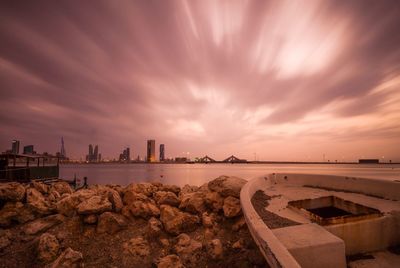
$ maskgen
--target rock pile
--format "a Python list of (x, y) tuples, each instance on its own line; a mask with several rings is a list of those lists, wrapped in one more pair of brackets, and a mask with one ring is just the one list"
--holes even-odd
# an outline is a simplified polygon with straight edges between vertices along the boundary
[[(186, 185), (181, 188), (177, 186), (158, 183), (137, 183), (123, 187), (116, 185), (97, 185), (75, 191), (66, 183), (60, 182), (50, 185), (37, 182), (25, 185), (16, 183), (0, 183), (0, 227), (6, 230), (0, 230), (0, 252), (16, 252), (14, 248), (24, 248), (23, 241), (28, 241), (29, 248), (34, 248), (34, 258), (21, 266), (42, 267), (82, 267), (84, 262), (87, 267), (105, 266), (100, 260), (110, 262), (121, 263), (125, 266), (132, 266), (150, 267), (154, 265), (161, 267), (217, 267), (228, 263), (239, 264), (243, 267), (252, 267), (265, 264), (260, 254), (251, 239), (242, 216), (239, 197), (241, 187), (245, 184), (244, 180), (234, 177), (222, 176), (200, 187)], [(12, 266), (12, 260), (5, 260), (0, 254), (0, 262), (5, 261)], [(14, 256), (23, 260), (22, 256)], [(14, 233), (16, 238), (12, 239)]]

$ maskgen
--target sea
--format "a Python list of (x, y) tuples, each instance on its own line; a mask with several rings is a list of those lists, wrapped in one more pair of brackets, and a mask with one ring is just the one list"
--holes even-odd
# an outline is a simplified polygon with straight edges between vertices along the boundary
[(400, 164), (235, 164), (147, 164), (141, 164), (137, 163), (131, 164), (117, 164), (66, 164), (60, 166), (60, 178), (70, 180), (76, 177), (79, 183), (83, 183), (83, 178), (87, 177), (88, 184), (114, 184), (127, 185), (131, 183), (159, 181), (165, 184), (174, 184), (180, 186), (187, 184), (199, 186), (221, 175), (236, 176), (247, 180), (272, 173), (295, 173), (314, 174), (337, 175), (400, 181)]

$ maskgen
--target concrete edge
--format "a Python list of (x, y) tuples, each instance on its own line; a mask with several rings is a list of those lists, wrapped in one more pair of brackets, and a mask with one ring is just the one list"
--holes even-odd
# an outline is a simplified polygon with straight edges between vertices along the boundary
[(265, 187), (266, 182), (265, 177), (260, 177), (248, 181), (242, 188), (240, 194), (240, 200), (245, 220), (252, 236), (265, 258), (271, 267), (280, 267), (297, 268), (301, 267), (289, 252), (276, 237), (270, 229), (265, 224), (256, 211), (251, 203), (251, 199), (256, 191)]
[(397, 201), (400, 201), (400, 182), (387, 180), (383, 180), (368, 178), (353, 177), (347, 176), (327, 175), (292, 173), (274, 173), (264, 176), (270, 179), (269, 183), (288, 184), (303, 186), (308, 186), (322, 188), (329, 190), (345, 191), (354, 193), (358, 193), (375, 197)]

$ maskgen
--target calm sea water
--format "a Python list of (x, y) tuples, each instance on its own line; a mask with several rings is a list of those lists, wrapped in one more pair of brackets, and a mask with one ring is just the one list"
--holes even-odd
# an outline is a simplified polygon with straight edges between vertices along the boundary
[(186, 184), (195, 185), (200, 185), (221, 175), (229, 175), (241, 177), (247, 180), (270, 173), (299, 173), (340, 175), (371, 178), (377, 178), (387, 180), (400, 180), (400, 164), (386, 165), (373, 164), (369, 165), (347, 164), (343, 165), (337, 164), (244, 164), (84, 164), (82, 165), (62, 165), (60, 168), (60, 177), (64, 179), (71, 179), (76, 175), (80, 180), (86, 175), (89, 184), (118, 184), (125, 185), (135, 182), (155, 181), (182, 186)]

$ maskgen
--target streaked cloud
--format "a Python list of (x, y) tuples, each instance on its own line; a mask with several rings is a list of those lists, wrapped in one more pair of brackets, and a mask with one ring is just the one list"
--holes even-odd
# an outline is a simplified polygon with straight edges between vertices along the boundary
[(0, 136), (0, 150), (8, 149), (11, 139), (16, 138), (27, 144), (36, 144), (38, 150), (53, 152), (58, 149), (60, 136), (64, 136), (68, 151), (74, 157), (85, 155), (88, 143), (99, 144), (104, 156), (115, 157), (124, 146), (130, 145), (134, 154), (145, 154), (145, 139), (152, 138), (166, 144), (168, 155), (178, 155), (183, 151), (199, 156), (207, 154), (222, 158), (233, 153), (251, 160), (255, 151), (262, 159), (303, 160), (321, 160), (322, 153), (337, 159), (355, 159), (361, 156), (400, 160), (397, 148), (400, 135), (400, 34), (400, 4), (395, 1), (201, 1), (170, 1), (22, 1), (3, 1), (0, 6), (0, 119), (3, 126)]

